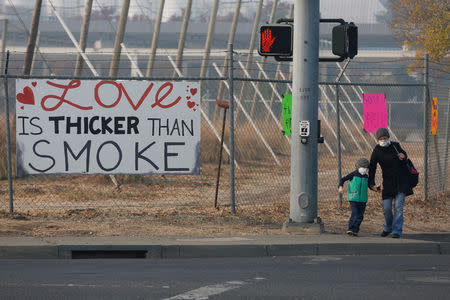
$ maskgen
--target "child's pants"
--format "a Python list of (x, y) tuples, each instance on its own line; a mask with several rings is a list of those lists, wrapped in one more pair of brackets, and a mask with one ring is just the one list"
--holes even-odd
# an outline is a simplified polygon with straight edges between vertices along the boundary
[(360, 228), (361, 222), (363, 221), (366, 204), (365, 202), (359, 202), (352, 201), (348, 202), (350, 203), (352, 213), (348, 224), (348, 230), (354, 232), (354, 233), (358, 233)]

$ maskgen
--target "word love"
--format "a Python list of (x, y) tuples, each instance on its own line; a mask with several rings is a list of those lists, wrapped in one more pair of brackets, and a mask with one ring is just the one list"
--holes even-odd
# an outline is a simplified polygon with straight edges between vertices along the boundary
[[(121, 83), (107, 80), (97, 82), (94, 88), (94, 101), (101, 107), (108, 109), (116, 107), (122, 101), (126, 99), (133, 110), (137, 111), (148, 97), (155, 87), (154, 83), (150, 82), (138, 99), (132, 99), (129, 94), (126, 87)], [(62, 91), (60, 94), (51, 94), (43, 96), (40, 102), (42, 109), (49, 112), (57, 110), (63, 105), (67, 105), (80, 110), (92, 110), (94, 106), (84, 106), (69, 97), (70, 92), (74, 92), (81, 87), (81, 80), (72, 80), (67, 84), (61, 84), (46, 80), (46, 84)], [(169, 82), (165, 82), (156, 90), (151, 101), (151, 108), (160, 107), (158, 108), (167, 109), (172, 107), (179, 103), (183, 96), (173, 95), (173, 83)], [(25, 86), (22, 93), (18, 93), (16, 97), (17, 101), (23, 104), (34, 105), (35, 101), (34, 93), (30, 87)], [(196, 93), (191, 88), (191, 94), (195, 95)], [(115, 95), (112, 100), (111, 95)]]

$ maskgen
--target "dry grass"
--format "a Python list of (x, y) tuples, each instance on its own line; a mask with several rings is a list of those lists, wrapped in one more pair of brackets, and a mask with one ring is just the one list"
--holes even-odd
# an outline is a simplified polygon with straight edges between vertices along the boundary
[[(132, 178), (121, 177), (123, 185), (121, 191), (116, 190), (105, 176), (74, 176), (36, 177), (24, 178), (15, 180), (15, 206), (18, 212), (12, 215), (5, 212), (0, 214), (0, 236), (109, 236), (116, 235), (139, 236), (197, 236), (263, 234), (280, 234), (281, 225), (289, 214), (289, 173), (283, 168), (255, 164), (237, 172), (237, 216), (230, 215), (229, 198), (229, 168), (224, 168), (219, 195), (219, 210), (213, 208), (216, 166), (212, 164), (204, 164), (201, 176), (139, 176), (139, 182)], [(405, 206), (405, 233), (442, 231), (450, 232), (450, 223), (448, 219), (450, 212), (450, 194), (439, 196), (429, 202), (423, 202), (419, 190), (417, 195), (407, 198)], [(350, 213), (347, 201), (340, 207), (334, 182), (329, 180), (327, 173), (320, 173), (319, 182), (325, 182), (319, 189), (318, 215), (324, 220), (328, 232), (344, 232)], [(378, 194), (370, 193), (366, 216), (361, 229), (363, 233), (377, 233), (382, 229), (383, 218)], [(7, 208), (7, 185), (5, 181), (0, 181), (0, 205)]]
[[(281, 226), (288, 214), (287, 204), (284, 202), (261, 208), (244, 208), (238, 207), (236, 216), (229, 213), (229, 209), (224, 207), (218, 210), (211, 207), (182, 209), (178, 208), (103, 209), (37, 210), (11, 214), (0, 211), (0, 220), (3, 224), (0, 228), (0, 236), (33, 236), (37, 237), (56, 236), (129, 236), (152, 237), (254, 235), (281, 234)], [(450, 226), (448, 219), (450, 193), (446, 197), (428, 204), (422, 201), (407, 201), (405, 208), (405, 222), (404, 233), (433, 232), (450, 232)], [(319, 216), (324, 220), (326, 231), (340, 233), (345, 231), (350, 212), (345, 201), (342, 208), (337, 202), (319, 203)], [(370, 201), (361, 228), (361, 234), (378, 234), (382, 229), (383, 218), (379, 203)]]
[[(122, 175), (116, 176), (122, 184), (121, 190), (115, 189), (107, 175), (46, 175), (15, 178), (14, 183), (15, 214), (6, 213), (8, 206), (8, 188), (6, 180), (0, 180), (0, 207), (4, 210), (0, 215), (0, 236), (108, 236), (115, 235), (138, 236), (175, 236), (269, 234), (280, 233), (281, 225), (289, 214), (290, 149), (288, 141), (279, 133), (279, 128), (268, 122), (258, 121), (257, 125), (281, 161), (281, 168), (275, 165), (270, 154), (249, 123), (236, 127), (236, 158), (241, 168), (236, 171), (236, 192), (237, 216), (229, 214), (229, 173), (228, 156), (224, 150), (221, 186), (219, 190), (219, 210), (213, 209), (218, 155), (220, 143), (209, 127), (202, 126), (202, 171), (200, 176), (158, 175)], [(340, 208), (337, 195), (337, 182), (336, 159), (321, 145), (319, 149), (319, 192), (318, 215), (325, 221), (327, 231), (340, 232), (345, 230), (350, 212), (346, 200)], [(416, 195), (407, 198), (405, 208), (405, 232), (450, 231), (449, 214), (449, 194), (439, 195), (429, 203), (422, 200), (423, 188), (420, 184), (415, 190)], [(371, 193), (362, 232), (373, 233), (379, 232), (383, 223), (379, 195)], [(353, 170), (356, 159), (370, 154), (370, 148), (359, 154), (354, 146), (343, 152), (343, 175)], [(422, 144), (410, 143), (403, 145), (422, 174)], [(6, 157), (5, 146), (0, 151), (0, 178), (6, 178)], [(330, 132), (324, 129), (323, 133), (328, 141), (334, 140)], [(0, 145), (5, 145), (4, 129), (0, 133)], [(216, 122), (217, 132), (221, 133), (221, 122)], [(228, 143), (229, 137), (227, 129), (224, 140)], [(13, 144), (15, 135), (13, 130)]]

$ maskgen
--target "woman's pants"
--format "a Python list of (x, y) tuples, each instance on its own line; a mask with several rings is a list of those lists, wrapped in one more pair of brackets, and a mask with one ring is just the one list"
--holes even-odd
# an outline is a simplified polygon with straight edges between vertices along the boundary
[(404, 219), (403, 216), (403, 209), (405, 198), (405, 193), (399, 193), (394, 197), (382, 200), (382, 204), (383, 212), (385, 220), (384, 225), (384, 232), (392, 232), (392, 234), (396, 234), (400, 236), (402, 235), (402, 228)]

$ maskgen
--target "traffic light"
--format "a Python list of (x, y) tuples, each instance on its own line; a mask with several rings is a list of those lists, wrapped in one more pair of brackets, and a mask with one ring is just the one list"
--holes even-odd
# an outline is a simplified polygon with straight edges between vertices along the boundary
[(333, 27), (332, 32), (332, 53), (339, 56), (343, 58), (348, 58), (346, 57), (352, 58), (357, 55), (358, 49), (358, 28), (352, 23), (347, 23), (343, 24)]
[(292, 33), (293, 35), (292, 25), (288, 24), (279, 24), (275, 25), (264, 25), (260, 27), (259, 36), (259, 46), (258, 51), (260, 55), (265, 56), (292, 56), (293, 52)]

